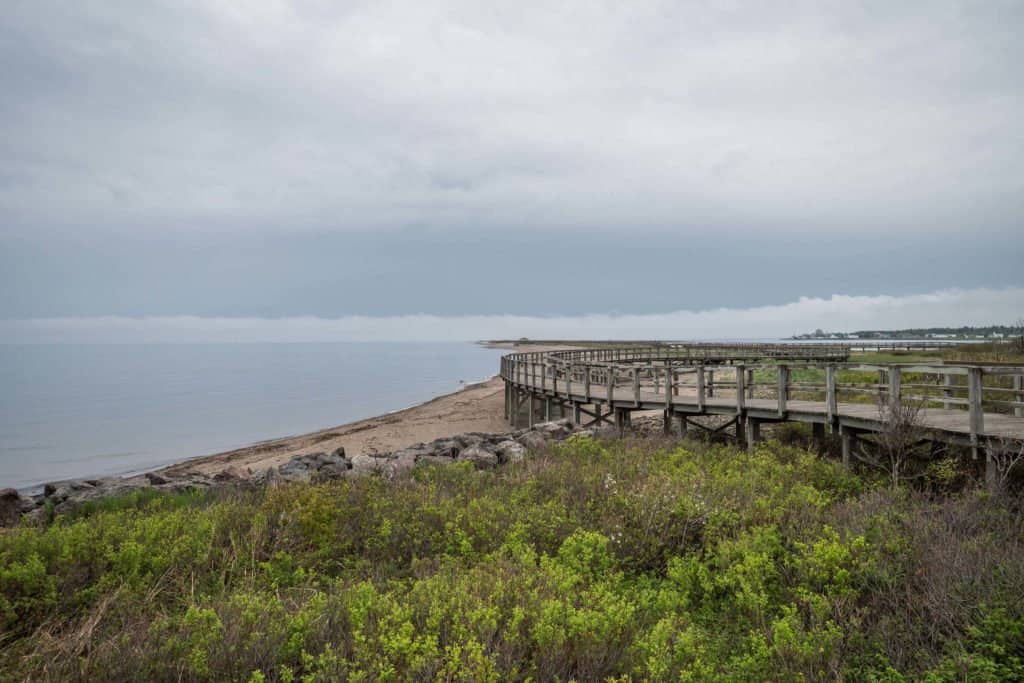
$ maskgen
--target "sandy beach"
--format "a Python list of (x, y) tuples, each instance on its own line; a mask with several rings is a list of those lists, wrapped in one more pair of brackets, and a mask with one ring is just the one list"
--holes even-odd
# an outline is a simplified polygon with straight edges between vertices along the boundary
[[(259, 442), (239, 449), (193, 458), (162, 468), (158, 472), (176, 475), (192, 472), (212, 475), (229, 467), (249, 468), (253, 472), (283, 464), (296, 455), (325, 451), (330, 452), (342, 446), (349, 455), (386, 452), (451, 435), (469, 432), (503, 432), (511, 429), (503, 417), (503, 382), (496, 376), (486, 381), (466, 386), (463, 390), (437, 397), (422, 404), (394, 412), (309, 433)], [(560, 350), (573, 347), (525, 345), (487, 345), (492, 348), (526, 351)]]

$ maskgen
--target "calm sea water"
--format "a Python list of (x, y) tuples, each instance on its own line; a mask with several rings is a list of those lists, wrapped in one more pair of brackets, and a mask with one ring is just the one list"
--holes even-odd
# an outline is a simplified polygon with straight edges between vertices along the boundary
[(276, 437), (299, 434), (404, 408), (459, 389), (460, 381), (475, 382), (497, 373), (500, 352), (465, 343), (314, 343), (244, 344), (36, 345), (0, 345), (0, 487), (28, 488), (57, 479), (118, 474), (145, 470), (190, 457), (221, 451)]

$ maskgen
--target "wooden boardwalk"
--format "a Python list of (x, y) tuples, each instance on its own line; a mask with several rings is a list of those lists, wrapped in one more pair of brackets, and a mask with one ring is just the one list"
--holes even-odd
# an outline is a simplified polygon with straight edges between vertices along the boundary
[[(624, 429), (634, 411), (662, 411), (666, 430), (686, 430), (694, 416), (724, 416), (738, 438), (752, 445), (759, 440), (761, 424), (787, 421), (808, 422), (820, 438), (829, 430), (840, 437), (845, 461), (859, 436), (885, 430), (894, 406), (913, 406), (918, 424), (932, 440), (969, 446), (976, 452), (1024, 446), (1024, 366), (990, 365), (963, 363), (869, 365), (847, 361), (853, 346), (830, 344), (675, 344), (646, 347), (608, 347), (570, 351), (508, 354), (502, 358), (501, 373), (506, 385), (506, 416), (514, 425), (565, 416), (580, 424), (613, 422)], [(891, 350), (914, 351), (916, 347), (902, 343)], [(885, 351), (885, 344), (875, 343), (872, 348)]]

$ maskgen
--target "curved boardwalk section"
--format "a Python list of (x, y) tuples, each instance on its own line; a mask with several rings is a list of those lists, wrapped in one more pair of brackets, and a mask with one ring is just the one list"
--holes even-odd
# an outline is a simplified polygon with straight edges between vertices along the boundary
[[(933, 441), (968, 445), (978, 454), (996, 449), (1019, 448), (1024, 444), (1024, 366), (965, 363), (896, 363), (880, 365), (850, 362), (850, 354), (867, 348), (848, 344), (698, 344), (676, 343), (644, 347), (612, 347), (565, 351), (514, 353), (502, 357), (500, 373), (505, 382), (505, 412), (514, 426), (563, 416), (583, 425), (613, 422), (621, 429), (628, 425), (633, 411), (663, 411), (666, 431), (704, 425), (689, 421), (696, 416), (724, 416), (727, 420), (712, 431), (732, 428), (737, 438), (753, 445), (759, 440), (761, 424), (788, 421), (809, 422), (820, 439), (827, 430), (840, 436), (844, 461), (849, 461), (852, 446), (861, 434), (884, 432), (899, 415), (908, 415)], [(935, 344), (870, 344), (870, 351), (935, 349)]]

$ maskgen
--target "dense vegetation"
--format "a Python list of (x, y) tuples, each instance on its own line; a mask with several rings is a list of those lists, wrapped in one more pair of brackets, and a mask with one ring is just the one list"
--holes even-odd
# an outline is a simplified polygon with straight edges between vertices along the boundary
[(419, 468), (409, 479), (391, 481), (370, 477), (319, 485), (288, 485), (273, 490), (112, 500), (44, 527), (20, 527), (0, 535), (0, 678), (17, 680), (580, 680), (870, 680), (991, 681), (1024, 679), (1024, 524), (1015, 500), (971, 491), (944, 493), (939, 480), (915, 489), (891, 490), (796, 447), (767, 442), (751, 454), (727, 446), (642, 440), (607, 442), (575, 437), (521, 464), (483, 472), (460, 466)]

